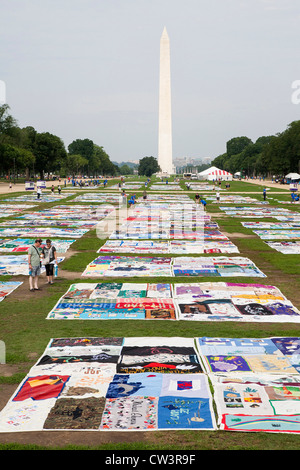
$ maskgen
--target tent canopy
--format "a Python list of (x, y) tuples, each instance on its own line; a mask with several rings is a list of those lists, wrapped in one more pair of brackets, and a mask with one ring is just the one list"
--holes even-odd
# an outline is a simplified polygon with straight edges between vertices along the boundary
[(288, 174), (284, 177), (292, 180), (296, 180), (300, 179), (300, 174), (296, 173), (290, 173)]
[(205, 170), (200, 173), (198, 173), (198, 178), (201, 179), (206, 179), (211, 181), (215, 180), (223, 180), (228, 181), (232, 180), (232, 174), (224, 170), (218, 169), (218, 168), (214, 166), (210, 168)]

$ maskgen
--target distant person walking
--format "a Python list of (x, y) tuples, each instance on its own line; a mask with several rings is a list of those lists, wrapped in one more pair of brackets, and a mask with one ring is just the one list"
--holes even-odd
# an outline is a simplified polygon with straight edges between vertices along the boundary
[(216, 200), (218, 204), (220, 201), (220, 194), (218, 190), (216, 193)]
[(41, 199), (40, 198), (42, 194), (42, 190), (40, 186), (37, 188), (37, 199)]
[(266, 199), (266, 187), (264, 187), (263, 192), (263, 198), (265, 202)]
[(42, 241), (41, 239), (36, 239), (34, 244), (28, 248), (28, 253), (29, 275), (29, 283), (30, 291), (39, 290), (38, 285), (38, 278), (41, 272), (41, 259), (40, 261), (41, 248), (40, 248)]

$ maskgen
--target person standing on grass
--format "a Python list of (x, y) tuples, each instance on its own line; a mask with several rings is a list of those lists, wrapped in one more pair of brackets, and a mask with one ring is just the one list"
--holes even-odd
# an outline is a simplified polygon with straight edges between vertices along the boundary
[(41, 248), (40, 248), (42, 241), (41, 239), (36, 239), (34, 244), (28, 248), (28, 253), (29, 275), (29, 283), (30, 291), (39, 290), (38, 285), (38, 278), (41, 272), (41, 259), (40, 261)]
[(263, 192), (263, 198), (265, 202), (266, 199), (266, 187), (264, 187)]
[(42, 190), (40, 186), (37, 188), (37, 199), (40, 199), (42, 192)]
[(48, 284), (53, 284), (53, 279), (54, 265), (57, 264), (57, 254), (56, 249), (52, 244), (51, 240), (47, 238), (46, 243), (47, 244), (43, 247), (42, 252), (43, 258), (43, 262), (42, 262), (45, 267), (46, 271), (46, 275), (48, 280)]

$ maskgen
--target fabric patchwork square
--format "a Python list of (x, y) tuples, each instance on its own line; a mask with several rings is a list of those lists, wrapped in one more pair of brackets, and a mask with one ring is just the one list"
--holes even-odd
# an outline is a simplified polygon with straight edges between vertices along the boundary
[(157, 429), (157, 417), (158, 397), (137, 397), (121, 398), (116, 399), (110, 398), (107, 399), (100, 428), (102, 430), (113, 430), (117, 431), (132, 430), (141, 431)]
[(81, 430), (97, 430), (100, 426), (105, 404), (105, 398), (97, 398), (92, 397), (88, 398), (62, 398), (58, 399), (46, 418), (43, 429), (48, 430)]
[(212, 373), (225, 372), (248, 372), (252, 370), (249, 364), (245, 358), (241, 356), (229, 355), (231, 356), (206, 356), (205, 358), (210, 369)]
[(227, 414), (223, 416), (222, 425), (222, 429), (230, 431), (271, 432), (296, 433), (300, 433), (300, 415), (277, 415), (273, 416), (267, 415), (258, 415), (256, 416), (239, 414), (233, 415)]
[(176, 397), (170, 396), (164, 396), (159, 398), (158, 407), (158, 429), (197, 429), (201, 430), (214, 428), (213, 419), (209, 399), (205, 398)]
[(43, 400), (51, 398), (57, 398), (61, 393), (66, 383), (70, 378), (69, 376), (43, 375), (41, 376), (28, 377), (24, 382), (14, 397), (12, 401), (22, 401), (30, 398), (34, 400)]

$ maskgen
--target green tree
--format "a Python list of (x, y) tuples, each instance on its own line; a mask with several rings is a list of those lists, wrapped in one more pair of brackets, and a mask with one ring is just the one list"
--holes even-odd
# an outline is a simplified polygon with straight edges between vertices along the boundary
[(153, 174), (158, 172), (162, 170), (158, 164), (157, 159), (152, 156), (149, 157), (147, 156), (139, 160), (138, 173), (139, 175), (144, 176), (151, 177), (152, 175)]
[(232, 155), (236, 155), (241, 153), (248, 145), (252, 143), (251, 139), (245, 136), (241, 136), (243, 137), (237, 137), (233, 138), (226, 143), (226, 152), (228, 157), (231, 157)]
[(29, 168), (32, 168), (35, 162), (35, 157), (31, 151), (23, 148), (17, 148), (16, 170), (16, 173), (23, 172), (25, 171), (26, 177), (26, 179), (29, 179)]
[(58, 137), (48, 132), (42, 133), (37, 133), (35, 141), (34, 150), (34, 154), (36, 158), (35, 168), (40, 174), (41, 179), (44, 179), (44, 173), (47, 173), (59, 171), (60, 169), (65, 163), (67, 157), (67, 153), (65, 149), (63, 141)]
[(85, 158), (89, 161), (91, 158), (94, 152), (94, 144), (92, 140), (85, 138), (87, 139), (77, 139), (72, 142), (68, 147), (68, 151), (70, 155), (78, 155), (78, 154)]
[(226, 160), (228, 160), (228, 158), (227, 153), (225, 153), (220, 155), (213, 160), (212, 159), (211, 165), (221, 169), (226, 169), (224, 168)]
[(277, 134), (270, 139), (268, 143), (264, 146), (261, 159), (262, 163), (267, 170), (269, 175), (283, 176), (290, 172), (299, 172), (300, 168), (300, 121), (294, 121), (288, 125), (287, 129), (281, 133)]
[(121, 174), (124, 175), (130, 175), (134, 174), (134, 172), (133, 168), (131, 168), (126, 164), (124, 164), (119, 167), (119, 169)]
[(79, 175), (79, 174), (84, 172), (84, 168), (88, 165), (88, 160), (81, 155), (71, 154), (73, 155), (68, 154), (67, 156), (66, 163), (67, 168), (69, 173), (71, 173), (75, 178), (75, 175)]
[(8, 176), (11, 172), (13, 173), (16, 166), (16, 161), (18, 157), (18, 152), (16, 147), (10, 144), (5, 143), (1, 143), (0, 146), (0, 166), (3, 172), (4, 171)]
[(17, 122), (9, 113), (9, 106), (6, 104), (2, 104), (4, 105), (0, 105), (0, 143), (9, 142), (11, 142), (11, 138), (12, 139), (17, 128)]

